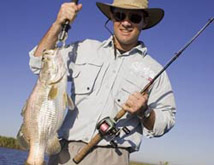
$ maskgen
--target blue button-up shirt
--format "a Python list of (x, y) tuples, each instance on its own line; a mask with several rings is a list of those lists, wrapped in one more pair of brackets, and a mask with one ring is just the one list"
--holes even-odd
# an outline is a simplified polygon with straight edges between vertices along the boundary
[[(109, 39), (103, 42), (92, 40), (85, 40), (81, 42), (76, 42), (62, 49), (61, 52), (68, 69), (68, 76), (71, 81), (71, 94), (76, 106), (74, 111), (68, 111), (61, 129), (60, 131), (60, 135), (67, 140), (89, 142), (97, 132), (96, 127), (97, 123), (102, 119), (108, 116), (113, 118), (121, 108), (121, 105), (127, 101), (129, 95), (144, 88), (147, 83), (163, 68), (160, 64), (147, 54), (147, 49), (142, 42), (137, 46), (129, 51), (122, 54), (117, 50), (117, 57), (114, 56), (114, 50), (111, 36)], [(154, 83), (149, 93), (148, 106), (155, 111), (155, 122), (153, 130), (147, 130), (143, 125), (141, 121), (137, 116), (128, 114), (128, 112), (117, 124), (118, 129), (125, 126), (131, 131), (127, 136), (122, 130), (116, 141), (120, 147), (128, 147), (132, 149), (132, 151), (138, 150), (140, 145), (143, 134), (148, 137), (155, 137), (160, 136), (169, 131), (173, 126), (175, 122), (175, 103), (172, 89), (168, 78), (165, 71)], [(30, 67), (35, 74), (39, 73), (41, 66), (41, 57), (33, 57), (35, 49), (30, 52)], [(109, 145), (109, 141), (103, 140), (97, 145)]]

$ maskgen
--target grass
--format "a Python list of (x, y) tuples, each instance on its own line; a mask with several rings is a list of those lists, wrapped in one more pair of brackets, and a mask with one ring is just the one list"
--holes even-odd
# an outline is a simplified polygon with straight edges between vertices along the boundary
[(153, 164), (146, 163), (134, 162), (130, 162), (130, 165), (155, 165)]
[[(157, 164), (141, 163), (139, 162), (130, 162), (130, 165), (157, 165)], [(162, 162), (161, 160), (158, 165), (165, 165), (169, 165), (169, 162), (165, 161)]]
[(145, 163), (135, 162), (130, 162), (130, 165), (154, 165), (152, 164)]

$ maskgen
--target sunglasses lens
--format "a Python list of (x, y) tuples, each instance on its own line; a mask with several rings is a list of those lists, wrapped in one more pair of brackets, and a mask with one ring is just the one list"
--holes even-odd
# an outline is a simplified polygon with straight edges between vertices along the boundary
[(142, 19), (142, 16), (138, 14), (131, 14), (129, 20), (130, 18), (130, 21), (136, 24), (140, 23)]
[[(142, 16), (136, 13), (130, 13), (128, 16), (129, 20), (133, 23), (137, 24), (141, 22), (142, 18)], [(119, 11), (121, 12), (113, 12), (113, 16), (116, 21), (121, 22), (119, 21), (124, 21), (125, 20), (127, 15), (126, 14), (126, 13)]]
[(119, 12), (114, 12), (113, 15), (116, 21), (123, 21), (124, 20), (126, 16), (125, 13)]

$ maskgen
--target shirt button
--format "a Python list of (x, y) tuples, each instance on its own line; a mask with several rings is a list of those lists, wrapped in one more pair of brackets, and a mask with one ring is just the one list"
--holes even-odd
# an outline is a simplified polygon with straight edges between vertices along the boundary
[(118, 99), (116, 100), (119, 102), (122, 100)]
[(90, 87), (87, 87), (87, 90), (90, 90)]

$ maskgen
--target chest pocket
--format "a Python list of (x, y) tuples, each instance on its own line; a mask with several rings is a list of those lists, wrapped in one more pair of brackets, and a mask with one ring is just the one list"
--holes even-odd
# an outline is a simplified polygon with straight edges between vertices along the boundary
[(86, 63), (81, 63), (75, 64), (72, 75), (74, 88), (74, 93), (76, 94), (85, 95), (83, 94), (88, 94), (92, 93), (93, 90), (98, 76), (102, 66), (102, 63), (98, 62), (90, 62)]
[(129, 96), (135, 92), (140, 92), (149, 82), (146, 78), (140, 75), (132, 74), (133, 73), (128, 73), (122, 78), (120, 87), (115, 97), (115, 102), (120, 106), (126, 102)]

